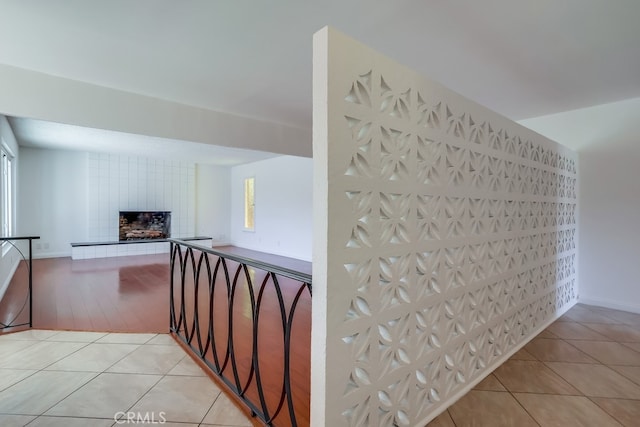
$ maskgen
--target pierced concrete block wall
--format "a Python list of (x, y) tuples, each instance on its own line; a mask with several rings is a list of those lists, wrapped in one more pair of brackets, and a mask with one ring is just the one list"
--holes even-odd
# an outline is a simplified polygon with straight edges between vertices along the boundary
[(424, 425), (577, 301), (577, 163), (575, 153), (423, 77), (335, 31), (325, 28), (314, 37), (314, 270), (312, 376), (312, 424), (338, 426)]

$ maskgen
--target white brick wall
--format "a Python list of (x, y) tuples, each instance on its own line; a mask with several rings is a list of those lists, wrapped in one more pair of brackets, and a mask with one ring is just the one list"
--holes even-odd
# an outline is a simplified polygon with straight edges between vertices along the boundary
[(118, 211), (130, 210), (151, 211), (171, 211), (171, 229), (172, 237), (190, 237), (195, 235), (195, 164), (186, 162), (94, 153), (89, 153), (89, 217), (88, 221), (89, 241), (118, 241)]

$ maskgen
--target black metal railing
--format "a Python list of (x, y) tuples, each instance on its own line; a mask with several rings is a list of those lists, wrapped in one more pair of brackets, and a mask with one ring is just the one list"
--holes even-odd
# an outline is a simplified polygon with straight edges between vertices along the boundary
[(311, 275), (176, 239), (169, 239), (171, 243), (170, 258), (171, 279), (170, 328), (219, 378), (250, 409), (252, 416), (256, 416), (267, 425), (309, 425), (310, 372)]
[[(33, 323), (33, 290), (32, 251), (32, 241), (41, 238), (38, 236), (21, 236), (19, 237), (0, 237), (0, 241), (3, 245), (7, 244), (13, 247), (22, 259), (17, 259), (18, 263), (12, 262), (10, 268), (16, 268), (13, 272), (9, 274), (12, 277), (7, 277), (8, 283), (4, 293), (0, 299), (0, 333), (7, 329), (25, 326), (32, 327)], [(25, 256), (23, 249), (18, 246), (17, 242), (23, 242), (24, 240), (28, 243), (27, 248), (28, 256)], [(7, 256), (11, 256), (7, 252)]]

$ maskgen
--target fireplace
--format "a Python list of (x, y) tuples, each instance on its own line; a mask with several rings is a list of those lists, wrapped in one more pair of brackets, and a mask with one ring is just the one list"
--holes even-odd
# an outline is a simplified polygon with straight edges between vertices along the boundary
[(119, 220), (119, 241), (138, 240), (142, 240), (165, 239), (170, 237), (171, 221), (171, 212), (167, 211), (120, 211)]

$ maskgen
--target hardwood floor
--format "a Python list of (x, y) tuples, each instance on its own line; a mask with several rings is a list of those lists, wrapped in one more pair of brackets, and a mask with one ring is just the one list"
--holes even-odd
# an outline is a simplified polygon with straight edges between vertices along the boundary
[(34, 282), (33, 303), (33, 328), (44, 329), (113, 332), (167, 333), (169, 329), (168, 312), (169, 293), (168, 288), (169, 267), (167, 254), (80, 260), (72, 260), (68, 258), (55, 258), (34, 260), (33, 271)]
[[(161, 254), (79, 260), (68, 258), (37, 259), (33, 261), (33, 327), (43, 329), (115, 332), (165, 333), (169, 331), (169, 254)], [(24, 304), (27, 292), (26, 267), (21, 263), (0, 306), (0, 321), (4, 322), (16, 317)], [(267, 262), (274, 263), (305, 273), (311, 273), (311, 263), (229, 246), (218, 249)], [(16, 323), (28, 321), (27, 310), (23, 310)]]
[[(43, 329), (112, 332), (169, 333), (169, 254), (79, 260), (64, 258), (38, 259), (33, 262), (34, 291), (33, 296), (33, 328)], [(259, 346), (263, 387), (267, 393), (265, 397), (270, 407), (278, 402), (282, 385), (283, 342), (280, 313), (275, 292), (266, 291), (260, 316), (260, 333)], [(306, 291), (297, 307), (292, 335), (291, 365), (294, 406), (299, 425), (309, 425), (311, 297)], [(237, 343), (238, 373), (244, 382), (250, 375), (252, 326), (250, 305), (246, 293), (239, 290), (234, 311), (234, 339)], [(223, 247), (217, 249), (311, 274), (311, 263), (233, 247)], [(26, 271), (25, 267), (23, 273), (18, 270), (11, 298), (5, 298), (0, 306), (0, 320), (17, 311), (24, 304)], [(219, 332), (221, 352), (226, 350), (226, 328), (229, 312), (222, 306), (214, 310), (216, 327)], [(295, 285), (283, 280), (281, 284), (285, 300), (290, 301)], [(275, 425), (288, 425), (288, 408), (286, 402)], [(255, 402), (259, 401), (256, 389), (251, 386), (246, 392)], [(200, 312), (207, 313), (207, 298), (200, 298)], [(225, 302), (226, 296), (220, 295), (216, 304)], [(199, 327), (207, 328), (206, 322)]]

